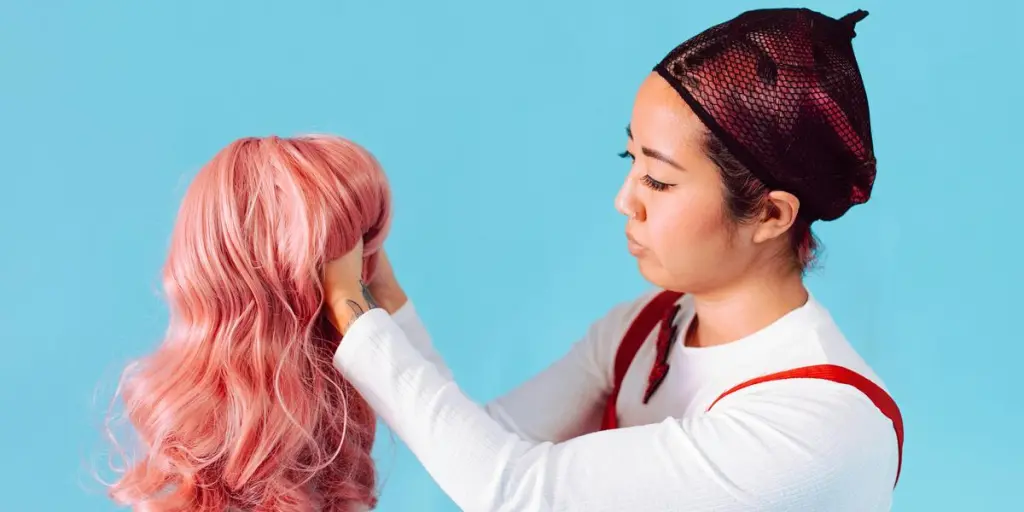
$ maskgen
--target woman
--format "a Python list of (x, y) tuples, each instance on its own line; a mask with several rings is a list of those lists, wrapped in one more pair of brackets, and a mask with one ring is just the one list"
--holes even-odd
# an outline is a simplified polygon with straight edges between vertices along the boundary
[(376, 505), (375, 471), (371, 455), (376, 418), (362, 397), (331, 366), (337, 335), (325, 313), (321, 275), (325, 263), (345, 254), (360, 243), (360, 268), (371, 278), (390, 220), (390, 195), (384, 173), (370, 152), (349, 141), (333, 136), (308, 136), (284, 139), (275, 137), (238, 139), (221, 151), (196, 175), (182, 202), (163, 276), (172, 319), (164, 343), (150, 355), (127, 369), (121, 391), (127, 416), (143, 444), (144, 457), (131, 463), (110, 493), (118, 503), (153, 512), (294, 511), (351, 512)]
[(617, 208), (627, 216), (626, 241), (644, 277), (663, 290), (620, 305), (596, 322), (565, 358), (516, 390), (483, 409), (465, 397), (429, 344), (429, 339), (388, 268), (370, 286), (382, 308), (363, 298), (359, 249), (327, 266), (325, 278), (334, 320), (343, 334), (334, 363), (409, 446), (440, 486), (465, 510), (691, 511), (695, 510), (888, 511), (900, 464), (903, 422), (879, 379), (845, 339), (825, 308), (809, 294), (801, 279), (815, 249), (810, 223), (835, 219), (870, 196), (875, 170), (866, 99), (851, 45), (855, 24), (866, 15), (862, 10), (838, 20), (801, 8), (749, 11), (674, 48), (640, 87), (629, 124), (626, 153), (633, 165), (617, 198)]

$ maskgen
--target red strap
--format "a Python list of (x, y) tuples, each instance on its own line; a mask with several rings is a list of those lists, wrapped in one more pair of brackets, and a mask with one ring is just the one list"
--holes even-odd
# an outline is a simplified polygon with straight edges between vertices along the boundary
[(720, 400), (730, 394), (750, 386), (766, 382), (797, 378), (804, 378), (821, 379), (852, 386), (867, 396), (882, 413), (892, 421), (896, 435), (898, 447), (898, 463), (895, 486), (898, 482), (902, 465), (902, 458), (904, 435), (904, 427), (901, 413), (897, 405), (888, 393), (879, 386), (867, 378), (849, 369), (837, 365), (826, 364), (803, 367), (763, 376), (742, 383), (730, 389), (717, 398), (706, 410), (709, 410)]
[[(892, 397), (875, 383), (863, 376), (849, 369), (835, 365), (826, 364), (803, 367), (755, 378), (740, 384), (726, 391), (707, 408), (708, 411), (723, 398), (744, 388), (765, 382), (797, 378), (810, 378), (821, 379), (852, 386), (868, 397), (874, 404), (893, 424), (897, 439), (898, 455), (898, 462), (895, 486), (898, 482), (902, 466), (902, 459), (904, 436), (904, 427), (901, 412)], [(624, 377), (634, 357), (649, 335), (665, 314), (683, 294), (677, 292), (663, 291), (648, 303), (637, 316), (625, 334), (617, 352), (614, 369), (614, 387), (606, 403), (601, 430), (614, 429), (618, 427), (617, 409), (617, 400)]]
[(616, 403), (623, 379), (634, 357), (649, 335), (665, 314), (683, 294), (679, 292), (667, 291), (662, 291), (643, 308), (627, 330), (617, 351), (614, 369), (614, 385), (613, 390), (606, 403), (601, 430), (613, 429), (618, 427)]

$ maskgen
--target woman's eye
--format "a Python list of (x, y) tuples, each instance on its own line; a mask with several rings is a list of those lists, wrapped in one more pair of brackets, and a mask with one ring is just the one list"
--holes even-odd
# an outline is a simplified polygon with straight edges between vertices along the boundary
[[(668, 184), (654, 179), (648, 175), (645, 175), (641, 178), (644, 184), (644, 185), (656, 191), (663, 191), (675, 185), (673, 184)], [(619, 153), (619, 157), (629, 159), (635, 162), (635, 156), (627, 150)]]
[(674, 185), (671, 184), (663, 183), (652, 178), (648, 175), (643, 175), (642, 179), (645, 185), (654, 190), (658, 191), (662, 191), (666, 190)]

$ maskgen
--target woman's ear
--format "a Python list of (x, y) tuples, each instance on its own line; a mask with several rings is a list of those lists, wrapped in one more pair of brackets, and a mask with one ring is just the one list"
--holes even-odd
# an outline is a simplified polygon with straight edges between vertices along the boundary
[(768, 195), (764, 213), (755, 230), (753, 237), (754, 243), (763, 243), (774, 239), (786, 233), (796, 220), (799, 212), (800, 202), (793, 194), (781, 191), (772, 191)]

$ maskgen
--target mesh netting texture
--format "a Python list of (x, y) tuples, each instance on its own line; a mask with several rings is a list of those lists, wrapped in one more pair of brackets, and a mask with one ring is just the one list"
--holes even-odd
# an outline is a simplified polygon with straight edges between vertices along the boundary
[(653, 69), (672, 85), (711, 132), (745, 166), (769, 188), (791, 192), (801, 200), (801, 215), (810, 220), (833, 220), (843, 215), (850, 207), (868, 201), (876, 174), (866, 92), (852, 46), (855, 25), (868, 14), (859, 10), (838, 20), (808, 9), (751, 10), (707, 30), (675, 48)]

